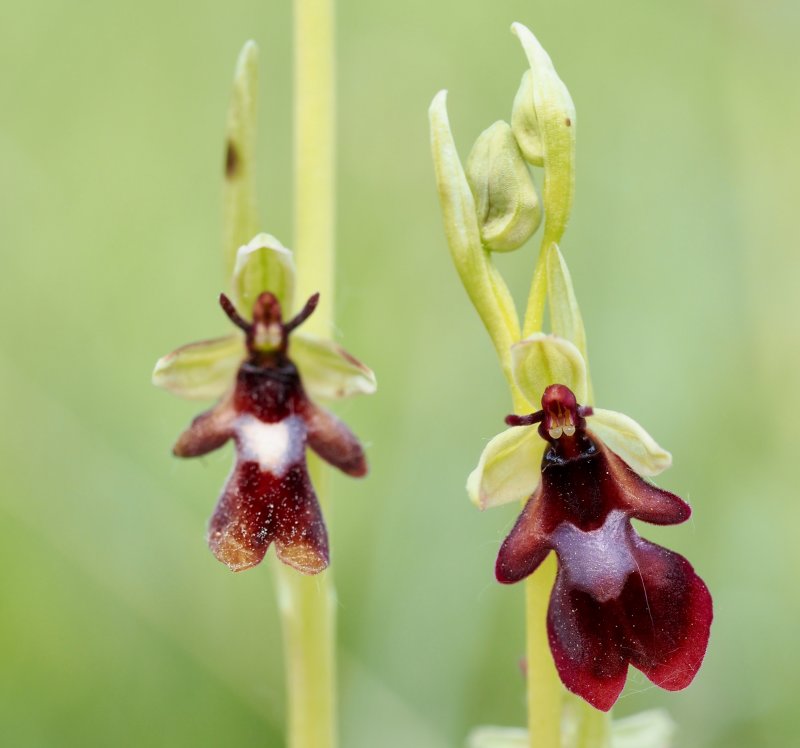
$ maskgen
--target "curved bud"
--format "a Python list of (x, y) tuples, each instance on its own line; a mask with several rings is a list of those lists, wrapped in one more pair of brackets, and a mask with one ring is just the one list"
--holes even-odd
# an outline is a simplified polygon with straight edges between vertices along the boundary
[[(525, 114), (526, 119), (535, 117), (540, 134), (544, 169), (543, 198), (545, 217), (544, 244), (559, 243), (567, 224), (573, 203), (575, 168), (575, 108), (567, 88), (557, 74), (549, 56), (529, 29), (519, 23), (514, 23), (511, 30), (519, 38), (529, 62), (531, 71), (532, 111)], [(523, 115), (519, 112), (518, 119)]]
[(232, 296), (236, 307), (241, 314), (248, 319), (252, 319), (253, 306), (258, 298), (263, 292), (268, 291), (277, 298), (284, 313), (288, 316), (291, 312), (294, 293), (295, 269), (291, 251), (283, 246), (279, 240), (268, 234), (262, 233), (257, 235), (247, 244), (241, 247), (237, 253), (232, 282)]
[(511, 125), (513, 134), (526, 161), (533, 165), (540, 167), (544, 165), (544, 150), (539, 126), (533, 102), (533, 75), (530, 69), (523, 74), (520, 85), (514, 100), (512, 111)]
[(507, 286), (491, 261), (489, 254), (482, 245), (474, 198), (459, 158), (449, 123), (446, 105), (446, 91), (440, 91), (435, 97), (429, 110), (431, 145), (437, 184), (448, 244), (456, 268), (473, 305), (484, 323), (504, 367), (508, 371), (508, 352), (514, 340), (519, 338), (519, 322), (513, 300)]
[(541, 398), (546, 388), (554, 384), (561, 384), (570, 389), (579, 403), (585, 403), (587, 398), (587, 375), (584, 361), (578, 349), (570, 342), (558, 337), (541, 333), (536, 333), (513, 345), (511, 350), (512, 370), (514, 379), (523, 395), (537, 410)]
[(248, 41), (241, 50), (236, 66), (233, 83), (233, 89), (226, 124), (226, 148), (224, 170), (223, 211), (223, 240), (226, 268), (229, 274), (233, 269), (238, 248), (252, 237), (258, 229), (255, 181), (255, 154), (258, 69), (258, 48), (254, 41)]
[(475, 200), (482, 242), (487, 249), (494, 251), (512, 251), (523, 245), (537, 229), (541, 221), (541, 207), (532, 179), (510, 127), (506, 122), (497, 121), (478, 137), (467, 160), (466, 175)]

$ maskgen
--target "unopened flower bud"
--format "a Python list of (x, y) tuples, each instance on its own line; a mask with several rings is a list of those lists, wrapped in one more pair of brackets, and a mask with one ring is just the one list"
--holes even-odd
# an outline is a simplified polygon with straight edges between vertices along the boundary
[(529, 68), (523, 75), (513, 105), (511, 123), (512, 131), (519, 147), (526, 161), (531, 164), (540, 167), (544, 165), (544, 149), (539, 125), (534, 105), (533, 82), (533, 74)]
[(466, 175), (475, 199), (482, 242), (486, 248), (492, 251), (510, 251), (519, 248), (537, 229), (541, 221), (541, 208), (531, 176), (510, 127), (507, 122), (497, 121), (479, 136), (469, 156), (466, 167)]

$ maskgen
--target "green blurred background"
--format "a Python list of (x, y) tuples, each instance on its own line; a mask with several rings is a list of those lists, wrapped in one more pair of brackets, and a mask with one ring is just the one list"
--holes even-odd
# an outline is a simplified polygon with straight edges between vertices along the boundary
[[(429, 156), (426, 109), (437, 89), (448, 87), (451, 121), (463, 158), (477, 134), (496, 119), (506, 118), (526, 61), (508, 27), (516, 19), (530, 26), (550, 52), (578, 107), (578, 189), (572, 224), (563, 244), (586, 319), (598, 403), (633, 415), (674, 454), (675, 465), (659, 482), (694, 503), (694, 519), (680, 528), (645, 528), (644, 534), (688, 555), (715, 594), (716, 617), (706, 664), (688, 691), (666, 695), (633, 671), (616, 714), (665, 705), (682, 725), (676, 747), (784, 748), (798, 741), (798, 550), (797, 540), (798, 280), (800, 6), (792, 0), (678, 0), (674, 2), (369, 2), (344, 0), (338, 4), (339, 116), (338, 339), (378, 372), (380, 392), (337, 408), (367, 443), (373, 472), (364, 483), (336, 478), (330, 521), (339, 604), (341, 720), (344, 748), (450, 748), (476, 724), (523, 724), (522, 590), (493, 583), (493, 558), (517, 511), (511, 506), (480, 514), (467, 501), (462, 487), (484, 444), (500, 427), (509, 402), (492, 350), (451, 266), (445, 245)], [(204, 544), (204, 528), (231, 460), (227, 449), (198, 462), (177, 462), (168, 454), (173, 440), (198, 408), (149, 386), (154, 359), (182, 343), (227, 331), (214, 299), (223, 286), (219, 210), (223, 126), (233, 66), (242, 43), (251, 36), (262, 46), (259, 181), (265, 228), (290, 245), (290, 8), (288, 2), (121, 3), (34, 0), (5, 4), (0, 36), (0, 245), (2, 249), (2, 381), (0, 596), (0, 743), (5, 746), (281, 746), (284, 701), (280, 635), (268, 565), (235, 577), (214, 560)], [(499, 261), (521, 301), (533, 263), (533, 246)]]

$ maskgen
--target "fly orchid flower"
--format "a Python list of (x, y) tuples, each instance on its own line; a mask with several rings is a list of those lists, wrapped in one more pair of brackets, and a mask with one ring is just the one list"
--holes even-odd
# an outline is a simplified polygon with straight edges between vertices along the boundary
[(671, 458), (635, 421), (621, 414), (586, 406), (587, 384), (585, 364), (577, 348), (566, 340), (536, 333), (512, 348), (513, 375), (518, 388), (532, 404), (541, 397), (541, 408), (530, 415), (510, 415), (505, 421), (512, 427), (489, 443), (467, 485), (472, 499), (483, 508), (530, 497), (497, 555), (496, 576), (501, 583), (516, 583), (534, 572), (551, 550), (558, 556), (559, 568), (548, 609), (548, 638), (557, 669), (564, 686), (604, 712), (615, 703), (625, 683), (629, 663), (644, 673), (654, 684), (671, 691), (688, 687), (701, 665), (706, 650), (712, 616), (712, 601), (706, 586), (684, 557), (641, 538), (631, 526), (631, 518), (662, 525), (684, 523), (692, 511), (680, 498), (645, 481), (640, 475), (654, 475), (669, 466)]
[(323, 517), (306, 468), (306, 446), (350, 476), (364, 476), (368, 467), (359, 441), (339, 419), (315, 404), (311, 398), (337, 398), (376, 390), (373, 372), (332, 342), (293, 332), (314, 312), (319, 296), (314, 294), (296, 316), (284, 322), (283, 309), (291, 305), (294, 278), (291, 254), (272, 236), (261, 234), (239, 250), (233, 281), (235, 303), (224, 294), (219, 297), (223, 310), (240, 331), (233, 335), (182, 347), (157, 362), (153, 376), (154, 383), (186, 398), (221, 397), (214, 407), (197, 417), (180, 437), (172, 450), (177, 457), (204, 456), (233, 438), (237, 454), (235, 465), (209, 524), (208, 543), (216, 557), (236, 572), (259, 564), (273, 542), (280, 560), (306, 574), (316, 574), (328, 566), (328, 542)]

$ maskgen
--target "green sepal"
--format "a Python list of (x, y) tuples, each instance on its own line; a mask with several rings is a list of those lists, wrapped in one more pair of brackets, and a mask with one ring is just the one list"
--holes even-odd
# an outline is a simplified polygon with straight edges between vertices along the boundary
[[(573, 286), (571, 277), (565, 261), (557, 245), (551, 243), (545, 250), (545, 263), (551, 327), (554, 334), (573, 343), (580, 351), (587, 369), (587, 381), (591, 379), (588, 372), (588, 361), (586, 335), (584, 325)], [(586, 403), (591, 404), (593, 398), (590, 385)]]
[(552, 384), (562, 384), (571, 389), (579, 403), (585, 403), (587, 396), (587, 375), (584, 360), (575, 345), (568, 341), (558, 337), (541, 333), (536, 333), (513, 345), (511, 350), (512, 370), (514, 380), (522, 393), (535, 410), (541, 409), (540, 401), (545, 389)]
[[(605, 748), (610, 744), (610, 748), (671, 748), (676, 727), (674, 722), (664, 710), (654, 709), (611, 722), (610, 741), (608, 735), (589, 735), (580, 729), (579, 719), (569, 713), (565, 713), (562, 722), (562, 748)], [(486, 726), (474, 728), (468, 737), (465, 748), (527, 748), (531, 745), (528, 730), (523, 728)], [(606, 720), (608, 715), (601, 715)]]
[(641, 425), (627, 415), (609, 410), (594, 408), (588, 422), (588, 427), (607, 446), (618, 455), (636, 472), (644, 476), (656, 476), (670, 467), (672, 462), (671, 454), (660, 446)]
[(522, 246), (533, 234), (540, 225), (542, 215), (540, 202), (527, 166), (509, 125), (499, 120), (485, 130), (475, 142), (466, 163), (466, 176), (474, 197), (482, 242), (485, 247), (492, 251), (512, 251)]
[(220, 397), (233, 386), (236, 373), (246, 353), (243, 337), (236, 333), (223, 337), (197, 342), (183, 346), (157, 360), (152, 376), (153, 384), (183, 398), (195, 400), (206, 400)]
[(312, 398), (331, 400), (339, 399), (361, 394), (373, 394), (377, 388), (376, 378), (372, 370), (352, 356), (340, 346), (329, 340), (296, 333), (290, 339), (289, 354), (298, 368), (304, 388)]
[(232, 277), (232, 298), (239, 312), (246, 318), (251, 318), (254, 302), (263, 291), (270, 291), (279, 300), (285, 319), (291, 315), (294, 301), (295, 269), (292, 253), (286, 248), (272, 235), (261, 233), (256, 236), (245, 245), (239, 248)]
[(537, 429), (527, 426), (510, 428), (496, 436), (486, 445), (480, 457), (478, 465), (470, 475), (467, 481), (467, 492), (471, 501), (482, 510), (514, 501), (526, 500), (537, 488), (541, 475), (541, 462), (546, 442), (539, 436)]

